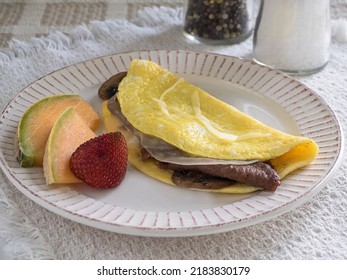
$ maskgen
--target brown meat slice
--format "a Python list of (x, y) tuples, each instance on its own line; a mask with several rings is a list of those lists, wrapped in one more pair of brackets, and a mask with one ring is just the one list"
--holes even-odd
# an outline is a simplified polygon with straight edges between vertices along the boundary
[(171, 170), (176, 171), (195, 171), (211, 175), (216, 177), (225, 178), (238, 182), (265, 189), (271, 191), (275, 191), (280, 184), (280, 178), (276, 172), (269, 164), (261, 162), (251, 164), (247, 165), (191, 165), (187, 166), (179, 165), (168, 163), (161, 163), (160, 166), (162, 168)]
[(172, 179), (173, 183), (177, 186), (189, 188), (202, 189), (220, 189), (231, 185), (235, 183), (235, 182), (229, 179), (214, 176), (196, 171), (174, 171), (172, 175)]

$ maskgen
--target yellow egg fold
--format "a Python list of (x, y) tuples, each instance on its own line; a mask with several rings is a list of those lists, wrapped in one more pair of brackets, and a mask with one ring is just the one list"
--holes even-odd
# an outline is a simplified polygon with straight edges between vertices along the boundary
[[(205, 91), (163, 68), (151, 61), (134, 59), (131, 63), (127, 75), (119, 85), (117, 96), (123, 114), (130, 123), (138, 130), (144, 133), (155, 136), (180, 149), (195, 156), (235, 160), (251, 160), (270, 161), (274, 168), (282, 179), (289, 173), (310, 163), (318, 153), (318, 146), (314, 141), (308, 138), (285, 133), (264, 124), (249, 116), (232, 106), (214, 97)], [(115, 130), (116, 118), (109, 113), (105, 104), (104, 107), (104, 116), (106, 129)], [(246, 193), (257, 189), (243, 186)], [(232, 192), (238, 193), (243, 192), (238, 188)], [(144, 164), (136, 163), (137, 167)]]

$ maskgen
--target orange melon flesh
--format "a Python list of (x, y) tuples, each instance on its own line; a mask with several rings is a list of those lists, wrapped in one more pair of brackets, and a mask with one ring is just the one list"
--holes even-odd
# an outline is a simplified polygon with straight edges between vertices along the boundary
[(70, 168), (70, 158), (74, 151), (83, 143), (96, 136), (95, 132), (89, 128), (89, 127), (73, 107), (68, 107), (57, 119), (53, 126), (46, 143), (43, 161), (43, 167), (47, 185), (48, 184), (71, 183), (81, 182), (75, 177)]
[(38, 166), (42, 166), (46, 141), (55, 122), (61, 113), (68, 107), (73, 107), (92, 130), (94, 130), (99, 127), (100, 120), (99, 116), (87, 102), (78, 95), (68, 94), (62, 94), (47, 97), (42, 99), (30, 106), (24, 114), (19, 124), (17, 131), (17, 136), (18, 140), (17, 145), (18, 158), (19, 164), (23, 167)]

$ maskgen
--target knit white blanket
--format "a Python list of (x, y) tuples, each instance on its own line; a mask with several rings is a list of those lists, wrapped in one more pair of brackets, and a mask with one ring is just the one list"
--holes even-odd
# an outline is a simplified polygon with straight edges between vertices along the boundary
[[(290, 212), (266, 222), (230, 232), (198, 237), (174, 238), (157, 238), (130, 236), (107, 232), (76, 223), (48, 211), (30, 200), (17, 190), (0, 171), (0, 248), (2, 257), (14, 259), (347, 259), (347, 253), (347, 163), (345, 159), (335, 176), (322, 191), (308, 202)], [(164, 49), (182, 49), (200, 51), (207, 51), (250, 58), (252, 50), (252, 37), (240, 44), (227, 46), (207, 46), (188, 42), (182, 34), (182, 13), (181, 9), (157, 8), (150, 8), (140, 11), (135, 21), (118, 20), (102, 22), (93, 22), (87, 26), (80, 26), (67, 35), (59, 32), (53, 33), (47, 38), (35, 38), (30, 41), (13, 41), (8, 49), (0, 49), (0, 111), (23, 88), (35, 80), (51, 72), (67, 65), (108, 54), (139, 50)], [(347, 51), (347, 35), (346, 20), (341, 19), (333, 22), (333, 39), (329, 64), (319, 73), (298, 79), (323, 97), (337, 114), (345, 131), (347, 131)]]

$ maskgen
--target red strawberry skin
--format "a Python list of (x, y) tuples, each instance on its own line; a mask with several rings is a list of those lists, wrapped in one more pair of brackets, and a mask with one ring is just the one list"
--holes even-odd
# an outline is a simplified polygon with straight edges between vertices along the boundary
[(127, 169), (128, 150), (125, 138), (120, 132), (111, 132), (96, 137), (80, 145), (72, 155), (70, 161), (70, 169), (76, 177), (94, 188), (105, 189), (116, 187), (122, 182), (125, 176)]

